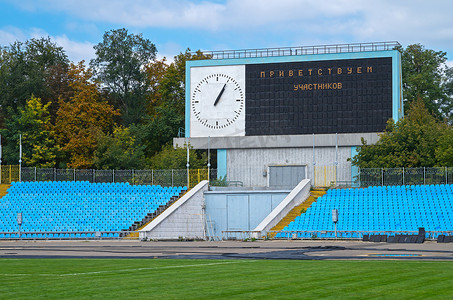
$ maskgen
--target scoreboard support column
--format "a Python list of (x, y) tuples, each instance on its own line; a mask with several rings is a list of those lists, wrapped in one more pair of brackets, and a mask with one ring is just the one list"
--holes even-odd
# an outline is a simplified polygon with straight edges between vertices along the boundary
[(217, 152), (217, 177), (218, 179), (223, 178), (227, 175), (227, 150), (225, 149), (218, 149)]

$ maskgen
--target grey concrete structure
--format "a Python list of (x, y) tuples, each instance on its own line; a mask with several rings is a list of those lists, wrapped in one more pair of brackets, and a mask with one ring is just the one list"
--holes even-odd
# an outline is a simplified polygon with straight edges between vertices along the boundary
[[(268, 187), (271, 176), (270, 167), (275, 166), (303, 166), (307, 169), (305, 178), (310, 179), (313, 185), (322, 186), (330, 185), (331, 182), (349, 182), (354, 181), (355, 171), (348, 159), (353, 156), (355, 148), (361, 145), (362, 137), (369, 144), (376, 143), (379, 138), (378, 133), (363, 133), (359, 134), (340, 134), (304, 135), (258, 136), (232, 137), (221, 137), (209, 138), (209, 149), (221, 149), (226, 151), (226, 160), (224, 168), (225, 173), (219, 175), (224, 176), (229, 180), (241, 182), (244, 186), (255, 187)], [(208, 138), (178, 138), (174, 140), (174, 147), (183, 147), (188, 142), (194, 149), (208, 149)], [(330, 173), (322, 172), (315, 173), (315, 169), (325, 166), (333, 167)], [(222, 167), (218, 163), (219, 170)]]
[[(269, 186), (269, 180), (272, 175), (269, 166), (292, 166), (297, 165), (306, 166), (306, 178), (310, 179), (313, 185), (324, 185), (324, 182), (328, 184), (332, 181), (352, 181), (352, 168), (351, 163), (346, 160), (351, 157), (351, 147), (338, 147), (337, 151), (334, 147), (320, 147), (315, 149), (314, 154), (312, 148), (272, 148), (250, 149), (231, 149), (227, 151), (227, 180), (238, 181), (242, 182), (246, 186), (259, 186), (264, 187)], [(315, 174), (315, 166), (321, 168), (324, 166), (336, 166), (336, 170), (332, 169), (332, 174), (327, 174), (323, 172), (316, 177)]]
[[(303, 148), (322, 147), (334, 147), (338, 144), (339, 147), (351, 146), (353, 147), (361, 145), (361, 139), (364, 138), (368, 144), (373, 144), (377, 142), (379, 138), (378, 133), (347, 133), (343, 134), (328, 134), (306, 135), (284, 135), (262, 136), (221, 137), (209, 137), (210, 149), (250, 149), (273, 148)], [(174, 147), (183, 147), (187, 142), (195, 149), (208, 149), (208, 137), (196, 137), (194, 138), (174, 138), (173, 143)]]

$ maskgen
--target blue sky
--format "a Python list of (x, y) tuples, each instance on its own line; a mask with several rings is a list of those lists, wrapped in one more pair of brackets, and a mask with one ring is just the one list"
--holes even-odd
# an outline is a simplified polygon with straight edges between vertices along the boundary
[(451, 66), (453, 61), (453, 1), (385, 0), (381, 1), (341, 0), (310, 1), (306, 0), (215, 0), (208, 1), (190, 0), (39, 0), (0, 0), (0, 46), (6, 46), (17, 40), (22, 41), (35, 37), (51, 37), (54, 41), (65, 49), (72, 61), (89, 60), (94, 56), (93, 46), (101, 41), (104, 31), (126, 27), (131, 33), (140, 33), (157, 45), (158, 57), (165, 56), (170, 59), (187, 48), (209, 50), (251, 49), (256, 48), (302, 46), (342, 43), (352, 43), (382, 41), (398, 41), (404, 46), (415, 43), (420, 43), (431, 49), (446, 51)]

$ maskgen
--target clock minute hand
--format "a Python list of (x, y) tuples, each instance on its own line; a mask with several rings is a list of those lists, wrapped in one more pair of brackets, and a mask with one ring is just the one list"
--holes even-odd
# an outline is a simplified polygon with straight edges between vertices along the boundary
[(214, 106), (216, 106), (220, 99), (226, 87), (226, 85), (225, 83), (222, 89), (216, 99), (214, 103)]

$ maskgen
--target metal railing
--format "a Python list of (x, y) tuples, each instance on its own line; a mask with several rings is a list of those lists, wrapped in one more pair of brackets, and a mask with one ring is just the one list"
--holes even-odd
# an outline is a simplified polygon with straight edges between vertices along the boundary
[(443, 184), (453, 184), (453, 167), (431, 167), (429, 168), (363, 168), (359, 169), (359, 174), (356, 176), (355, 181), (357, 185), (362, 187), (371, 186), (384, 186), (407, 185), (420, 185)]
[[(320, 54), (341, 53), (360, 52), (393, 50), (397, 47), (401, 46), (399, 42), (395, 41), (391, 41), (389, 42), (377, 42), (359, 43), (343, 44), (321, 45), (309, 46), (287, 47), (253, 49), (230, 50), (210, 51), (203, 51), (203, 55), (210, 57), (212, 59), (227, 59), (248, 58), (267, 57), (282, 56), (303, 55)], [(193, 52), (192, 55), (197, 56), (197, 52)]]
[(0, 239), (43, 239), (47, 240), (51, 239), (55, 240), (68, 239), (81, 239), (85, 240), (96, 239), (125, 239), (123, 238), (132, 239), (138, 239), (138, 234), (136, 237), (131, 235), (131, 233), (136, 233), (136, 231), (126, 231), (121, 231), (57, 231), (40, 231), (20, 232), (16, 231), (8, 232), (0, 232)]
[[(152, 170), (110, 170), (41, 168), (0, 165), (0, 183), (8, 184), (14, 181), (88, 181), (94, 183), (110, 183), (127, 182), (131, 184), (146, 184), (166, 186), (184, 186), (193, 187), (201, 181), (209, 179), (211, 186), (269, 187), (269, 171), (265, 168), (228, 168), (222, 171), (215, 169), (180, 169)], [(408, 185), (453, 184), (453, 167), (392, 168), (358, 168), (356, 174), (351, 175), (351, 165), (314, 166), (312, 173), (309, 167), (308, 177), (313, 179), (312, 184), (316, 186), (335, 187), (356, 187), (379, 186)]]
[[(282, 231), (269, 231), (264, 233), (257, 231), (235, 230), (227, 230), (222, 232), (225, 236), (208, 236), (208, 239), (214, 240), (231, 239), (242, 240), (253, 239), (254, 236), (261, 235), (261, 238), (281, 240), (296, 239), (319, 240), (345, 239), (352, 240), (359, 240), (363, 239), (363, 235), (376, 235), (380, 234), (390, 236), (405, 234), (410, 234), (415, 235), (419, 232), (415, 230), (385, 231), (375, 231), (341, 230), (304, 230)], [(453, 236), (453, 230), (449, 230), (447, 231), (425, 231), (425, 238), (428, 240), (435, 240), (441, 234)]]
[[(94, 183), (113, 183), (126, 182), (132, 184), (146, 184), (166, 186), (185, 186), (189, 184), (191, 188), (201, 181), (207, 179), (207, 169), (189, 169), (189, 177), (186, 169), (150, 170), (107, 170), (85, 169), (67, 169), (45, 168), (23, 167), (21, 169), (20, 176), (10, 176), (10, 170), (18, 174), (18, 172), (8, 166), (2, 166), (3, 176), (0, 183), (10, 183), (13, 181), (88, 181)], [(211, 170), (210, 178), (216, 178), (216, 170)]]

